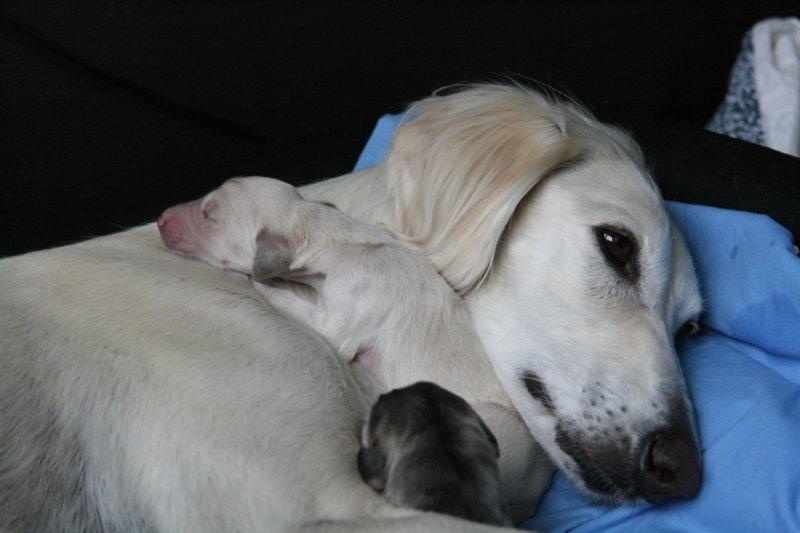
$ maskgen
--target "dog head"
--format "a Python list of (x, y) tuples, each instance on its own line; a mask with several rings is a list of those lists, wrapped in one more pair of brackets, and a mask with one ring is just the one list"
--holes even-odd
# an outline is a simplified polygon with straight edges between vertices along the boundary
[[(363, 427), (361, 447), (358, 456), (358, 467), (363, 478), (374, 490), (383, 491), (392, 467), (405, 456), (422, 452), (433, 458), (440, 454), (456, 454), (464, 458), (482, 456), (494, 461), (499, 457), (499, 448), (496, 438), (475, 411), (460, 397), (432, 383), (419, 382), (407, 387), (393, 390), (380, 396)], [(425, 487), (394, 487), (399, 490), (419, 491)], [(432, 470), (424, 474), (435, 481), (437, 474)], [(434, 468), (429, 463), (425, 468)], [(464, 464), (473, 464), (468, 460)]]
[[(220, 268), (251, 274), (259, 242), (268, 243), (278, 250), (288, 250), (290, 246), (282, 236), (296, 236), (302, 238), (304, 210), (298, 208), (306, 203), (294, 187), (281, 181), (268, 178), (232, 178), (201, 199), (177, 205), (166, 210), (159, 218), (157, 224), (162, 237), (167, 247), (179, 253), (198, 259)], [(270, 256), (270, 263), (259, 262), (262, 267), (276, 269), (288, 266), (289, 258), (276, 253)], [(263, 228), (272, 228), (271, 233), (264, 233)]]
[(501, 381), (532, 432), (558, 466), (579, 486), (608, 501), (621, 502), (694, 496), (702, 482), (699, 449), (692, 409), (672, 340), (681, 326), (697, 319), (702, 304), (691, 259), (678, 230), (671, 223), (656, 185), (647, 172), (639, 149), (625, 133), (603, 124), (573, 105), (554, 103), (535, 93), (511, 87), (479, 86), (452, 94), (432, 97), (411, 107), (383, 165), (396, 203), (395, 233), (409, 245), (423, 251), (456, 290), (466, 295), (482, 340)]

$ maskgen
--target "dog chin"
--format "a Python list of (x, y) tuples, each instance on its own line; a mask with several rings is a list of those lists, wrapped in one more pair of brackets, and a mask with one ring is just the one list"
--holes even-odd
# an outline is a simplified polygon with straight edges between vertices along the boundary
[[(570, 481), (572, 485), (576, 487), (593, 502), (602, 505), (619, 507), (620, 506), (635, 506), (645, 501), (636, 491), (633, 487), (627, 488), (621, 488), (611, 482), (610, 480), (606, 482), (603, 492), (588, 487), (589, 483), (581, 475), (577, 473), (579, 469), (577, 465), (573, 464), (564, 465), (559, 463), (560, 469)], [(596, 477), (605, 477), (598, 470)]]

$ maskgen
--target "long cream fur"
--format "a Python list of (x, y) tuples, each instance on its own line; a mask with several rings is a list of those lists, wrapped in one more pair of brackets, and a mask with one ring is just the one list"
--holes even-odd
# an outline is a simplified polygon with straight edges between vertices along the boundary
[(576, 155), (574, 146), (567, 134), (563, 111), (558, 104), (548, 101), (540, 94), (503, 86), (487, 86), (443, 96), (435, 96), (416, 103), (408, 111), (404, 122), (397, 132), (385, 163), (387, 185), (395, 200), (394, 232), (406, 243), (422, 251), (434, 264), (455, 290), (463, 294), (475, 288), (489, 273), (501, 235), (522, 198), (552, 170)]

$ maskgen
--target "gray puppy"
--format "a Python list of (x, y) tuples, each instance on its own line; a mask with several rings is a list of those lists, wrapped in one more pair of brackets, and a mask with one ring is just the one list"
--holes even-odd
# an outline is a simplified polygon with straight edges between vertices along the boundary
[(381, 395), (374, 406), (362, 432), (362, 445), (358, 455), (358, 464), (361, 475), (372, 488), (383, 493), (392, 505), (447, 514), (487, 524), (511, 525), (502, 503), (497, 463), (499, 449), (495, 437), (470, 405), (460, 397), (432, 383), (421, 382)]

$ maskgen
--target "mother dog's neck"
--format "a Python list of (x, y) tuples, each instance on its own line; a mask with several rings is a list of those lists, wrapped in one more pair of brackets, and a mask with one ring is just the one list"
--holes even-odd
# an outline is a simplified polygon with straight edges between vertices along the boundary
[(394, 217), (394, 207), (380, 166), (366, 168), (367, 169), (314, 183), (300, 188), (301, 193), (307, 200), (324, 201), (332, 203), (340, 210), (364, 222), (372, 224), (382, 223), (391, 225)]

